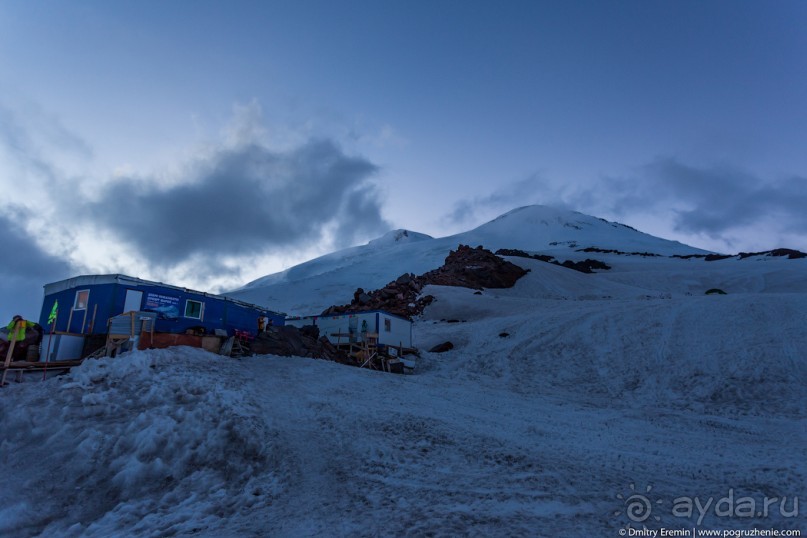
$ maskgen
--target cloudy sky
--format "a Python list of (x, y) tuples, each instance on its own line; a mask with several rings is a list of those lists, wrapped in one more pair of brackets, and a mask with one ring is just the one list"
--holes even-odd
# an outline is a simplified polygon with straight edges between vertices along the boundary
[(389, 229), (403, 227), (438, 236), (466, 230), (515, 207), (535, 203), (564, 206), (704, 248), (730, 252), (786, 246), (807, 250), (807, 5), (802, 1), (458, 1), (90, 1), (70, 2), (3, 0), (0, 4), (0, 222), (5, 248), (0, 261), (0, 322), (15, 312), (35, 317), (41, 304), (42, 284), (78, 274), (116, 272), (212, 291), (225, 290), (334, 249), (364, 242)]

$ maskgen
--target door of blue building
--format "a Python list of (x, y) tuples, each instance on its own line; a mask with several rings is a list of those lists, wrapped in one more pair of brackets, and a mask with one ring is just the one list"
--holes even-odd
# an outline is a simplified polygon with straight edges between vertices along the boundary
[(126, 292), (125, 302), (124, 304), (123, 313), (134, 311), (140, 311), (141, 308), (143, 292), (136, 290), (128, 289)]

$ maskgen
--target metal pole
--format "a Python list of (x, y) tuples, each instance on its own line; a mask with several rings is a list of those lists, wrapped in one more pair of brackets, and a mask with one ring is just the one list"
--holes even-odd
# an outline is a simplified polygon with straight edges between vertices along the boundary
[(50, 350), (51, 345), (55, 330), (55, 327), (58, 316), (58, 308), (57, 310), (57, 314), (53, 321), (50, 334), (47, 348), (45, 365), (43, 371), (43, 376), (42, 380), (44, 381), (46, 378), (46, 373), (49, 360)]

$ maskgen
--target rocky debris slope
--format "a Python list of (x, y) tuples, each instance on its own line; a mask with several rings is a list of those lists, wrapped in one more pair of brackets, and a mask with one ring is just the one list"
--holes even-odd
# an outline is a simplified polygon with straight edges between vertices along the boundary
[[(731, 258), (743, 259), (751, 257), (786, 257), (789, 259), (799, 259), (807, 257), (807, 253), (785, 247), (766, 251), (747, 253), (749, 252), (741, 252), (735, 255), (711, 253), (707, 254), (673, 254), (668, 257), (672, 258), (689, 259), (703, 259), (706, 261), (718, 261)], [(626, 252), (614, 249), (603, 249), (595, 247), (590, 247), (582, 249), (578, 249), (578, 252), (592, 252), (616, 254), (620, 255), (650, 257), (662, 257), (662, 255), (648, 252)], [(535, 255), (531, 255), (524, 253), (527, 257), (530, 257), (544, 261), (552, 261), (552, 257), (548, 256)], [(501, 249), (497, 254), (518, 256), (522, 254), (502, 254), (502, 250), (510, 250), (508, 249)]]
[(742, 252), (737, 255), (741, 259), (749, 257), (767, 256), (780, 257), (786, 256), (789, 259), (799, 259), (807, 257), (807, 253), (792, 249), (784, 248), (774, 249), (774, 250), (751, 253)]
[[(595, 259), (588, 259), (581, 261), (576, 261), (566, 260), (562, 263), (553, 257), (548, 255), (530, 254), (524, 251), (516, 249), (498, 249), (495, 254), (502, 256), (511, 256), (528, 258), (554, 264), (581, 272), (589, 274), (593, 273), (597, 270), (608, 270), (612, 268), (603, 262)], [(587, 253), (590, 249), (581, 249)], [(652, 254), (640, 254), (649, 256)], [(607, 251), (610, 252), (618, 252), (616, 251)]]
[[(592, 252), (613, 254), (630, 256), (653, 257), (662, 257), (662, 255), (645, 251), (641, 252), (627, 252), (616, 249), (604, 249), (596, 247), (589, 247), (576, 250), (579, 252), (593, 253)], [(706, 255), (698, 255), (703, 257)]]
[(338, 350), (324, 337), (319, 337), (319, 328), (315, 326), (307, 326), (302, 328), (287, 325), (283, 326), (269, 326), (265, 332), (260, 333), (250, 344), (250, 352), (257, 354), (268, 354), (284, 356), (295, 356), (324, 359), (340, 362), (348, 362), (348, 358), (345, 353)]
[(334, 305), (325, 310), (321, 315), (330, 315), (348, 312), (382, 310), (408, 318), (420, 314), (434, 299), (430, 295), (420, 297), (422, 289), (427, 285), (457, 286), (475, 289), (512, 287), (516, 281), (528, 272), (522, 268), (505, 260), (481, 246), (475, 248), (465, 245), (459, 245), (458, 249), (449, 253), (443, 266), (419, 276), (408, 274), (402, 275), (379, 290), (366, 291), (361, 288), (357, 289), (350, 304), (338, 306)]
[(707, 261), (718, 261), (733, 258), (740, 260), (753, 257), (785, 257), (788, 259), (798, 259), (807, 258), (807, 254), (798, 250), (783, 248), (779, 248), (773, 250), (749, 253), (747, 252), (741, 252), (735, 255), (727, 254), (718, 254), (700, 255), (696, 254), (684, 255), (674, 255), (671, 257), (686, 259), (699, 258)]
[(325, 310), (321, 315), (330, 315), (348, 312), (383, 310), (402, 317), (409, 318), (422, 312), (433, 300), (432, 295), (420, 296), (424, 284), (417, 275), (410, 274), (404, 274), (381, 289), (373, 291), (366, 291), (362, 288), (358, 288), (354, 293), (354, 297), (350, 304), (344, 305), (334, 305)]

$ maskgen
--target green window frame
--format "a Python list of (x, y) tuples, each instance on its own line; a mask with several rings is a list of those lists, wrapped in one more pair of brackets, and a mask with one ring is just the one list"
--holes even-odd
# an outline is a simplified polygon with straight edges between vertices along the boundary
[(186, 301), (184, 317), (194, 319), (202, 320), (203, 316), (204, 306), (204, 302), (187, 299)]

